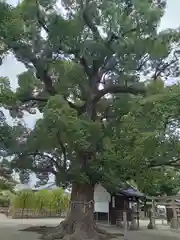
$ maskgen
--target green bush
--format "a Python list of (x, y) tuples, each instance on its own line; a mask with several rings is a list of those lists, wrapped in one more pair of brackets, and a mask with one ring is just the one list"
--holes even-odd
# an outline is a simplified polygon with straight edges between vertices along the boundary
[(37, 192), (29, 191), (22, 191), (16, 194), (13, 198), (11, 203), (13, 209), (24, 209), (26, 208), (31, 209), (35, 209), (36, 211), (40, 211), (44, 209), (48, 211), (59, 211), (64, 212), (68, 209), (69, 201), (69, 197), (65, 194), (63, 189), (57, 189), (52, 191), (46, 190), (42, 190)]
[(9, 207), (11, 202), (11, 200), (13, 196), (12, 192), (11, 192), (7, 190), (8, 191), (1, 191), (0, 194), (0, 207)]
[(22, 209), (29, 208), (33, 208), (35, 204), (34, 203), (34, 195), (33, 191), (28, 190), (24, 190), (19, 192), (13, 197), (12, 202), (12, 207), (15, 209), (21, 208)]
[(34, 195), (35, 207), (37, 211), (41, 211), (43, 209), (51, 209), (52, 193), (52, 191), (44, 190), (43, 190), (36, 192)]
[(5, 196), (0, 196), (0, 207), (9, 207), (10, 203), (10, 200), (4, 197)]
[(63, 212), (67, 210), (69, 206), (69, 203), (70, 199), (68, 195), (61, 189), (55, 189), (57, 190), (53, 190), (52, 193), (51, 209), (54, 210), (59, 210)]

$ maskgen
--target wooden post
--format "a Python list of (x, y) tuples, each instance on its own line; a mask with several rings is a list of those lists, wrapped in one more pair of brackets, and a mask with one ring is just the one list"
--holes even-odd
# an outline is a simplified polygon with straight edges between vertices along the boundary
[(175, 201), (173, 198), (172, 202), (173, 216), (173, 218), (177, 218), (177, 214)]
[(140, 209), (139, 198), (137, 201), (137, 218), (138, 230), (140, 226)]
[(136, 217), (137, 214), (137, 211), (135, 210), (137, 210), (134, 205), (132, 206), (131, 221), (130, 230), (138, 230), (137, 219), (136, 220), (137, 215)]
[(155, 215), (155, 200), (152, 200), (152, 207), (149, 213), (149, 219), (150, 221), (147, 227), (149, 229), (155, 229), (156, 228)]
[(171, 228), (176, 229), (178, 228), (178, 222), (177, 213), (175, 199), (172, 199), (171, 205), (172, 204), (173, 218), (171, 220)]
[(127, 232), (128, 228), (127, 219), (127, 214), (125, 210), (123, 213), (123, 218), (124, 232), (124, 240), (127, 240)]
[(152, 220), (154, 228), (156, 227), (155, 216), (156, 218), (156, 209), (155, 204), (156, 206), (155, 201), (156, 200), (152, 200)]
[(110, 214), (108, 210), (108, 225), (110, 225)]
[(98, 222), (98, 212), (95, 213), (96, 218), (96, 222)]

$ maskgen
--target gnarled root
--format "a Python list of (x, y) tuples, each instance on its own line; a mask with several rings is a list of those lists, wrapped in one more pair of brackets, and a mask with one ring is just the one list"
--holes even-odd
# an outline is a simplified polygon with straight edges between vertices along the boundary
[(41, 239), (48, 240), (61, 239), (65, 236), (67, 235), (71, 235), (74, 231), (74, 226), (73, 222), (66, 220), (65, 220), (61, 222), (58, 226), (51, 229), (52, 230), (45, 233), (41, 236)]
[(88, 233), (81, 229), (76, 229), (76, 231), (71, 235), (67, 235), (62, 239), (65, 240), (86, 240), (84, 239), (89, 240), (104, 240), (108, 239), (108, 236), (101, 234), (100, 234), (95, 231), (90, 232), (92, 233)]
[(86, 221), (82, 221), (77, 223), (69, 220), (66, 220), (62, 222), (50, 232), (42, 236), (43, 239), (46, 240), (62, 239), (63, 240), (82, 240), (86, 239), (86, 240), (90, 239), (97, 240), (104, 240), (112, 238), (116, 238), (118, 236), (122, 236), (122, 234), (117, 234), (109, 233), (106, 231), (102, 229), (97, 227), (96, 224), (87, 223)]
[(45, 240), (63, 239), (64, 240), (82, 240), (87, 239), (100, 240), (104, 240), (109, 238), (109, 235), (107, 234), (98, 233), (93, 227), (87, 231), (87, 230), (83, 225), (83, 223), (80, 227), (79, 224), (75, 226), (71, 224), (67, 227), (66, 224), (62, 223), (57, 227), (59, 228), (54, 229), (53, 232), (48, 233), (48, 234), (43, 236), (42, 238)]
[(99, 228), (95, 223), (94, 227), (95, 231), (100, 234), (108, 236), (110, 238), (115, 238), (120, 236), (124, 236), (124, 234), (122, 233), (110, 233), (105, 230), (101, 228)]

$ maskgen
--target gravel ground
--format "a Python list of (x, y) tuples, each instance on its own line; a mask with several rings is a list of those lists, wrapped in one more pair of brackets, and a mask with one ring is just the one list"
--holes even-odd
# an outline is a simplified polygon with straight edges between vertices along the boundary
[[(0, 240), (38, 240), (38, 235), (34, 233), (30, 232), (28, 232), (18, 231), (18, 230), (26, 228), (30, 226), (55, 225), (59, 223), (60, 219), (31, 219), (19, 220), (9, 219), (1, 215), (0, 216)], [(161, 226), (159, 230), (149, 230), (144, 227), (142, 227), (142, 230), (138, 231), (128, 232), (126, 239), (131, 240), (180, 240), (180, 231), (172, 231), (167, 228), (167, 226)], [(146, 222), (141, 222), (141, 226), (146, 226)], [(109, 228), (110, 231), (114, 231), (114, 229)], [(122, 237), (121, 240), (125, 240)]]
[(180, 234), (175, 232), (173, 232), (166, 230), (165, 231), (161, 230), (151, 231), (152, 230), (148, 231), (149, 230), (145, 231), (133, 232), (128, 233), (127, 238), (129, 240), (179, 240), (180, 238)]
[(0, 228), (0, 239), (3, 240), (38, 240), (38, 235), (33, 233), (27, 232), (29, 233), (25, 232), (22, 232), (18, 231), (18, 229), (12, 226), (11, 227), (7, 227), (7, 226), (3, 228), (2, 227), (1, 225)]

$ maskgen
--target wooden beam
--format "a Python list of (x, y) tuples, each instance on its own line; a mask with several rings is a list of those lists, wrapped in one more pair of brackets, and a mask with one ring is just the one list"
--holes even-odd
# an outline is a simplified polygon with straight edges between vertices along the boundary
[(161, 200), (167, 200), (180, 199), (180, 195), (176, 195), (178, 196), (165, 196), (157, 197), (147, 196), (146, 199), (149, 200), (158, 200), (156, 201)]

